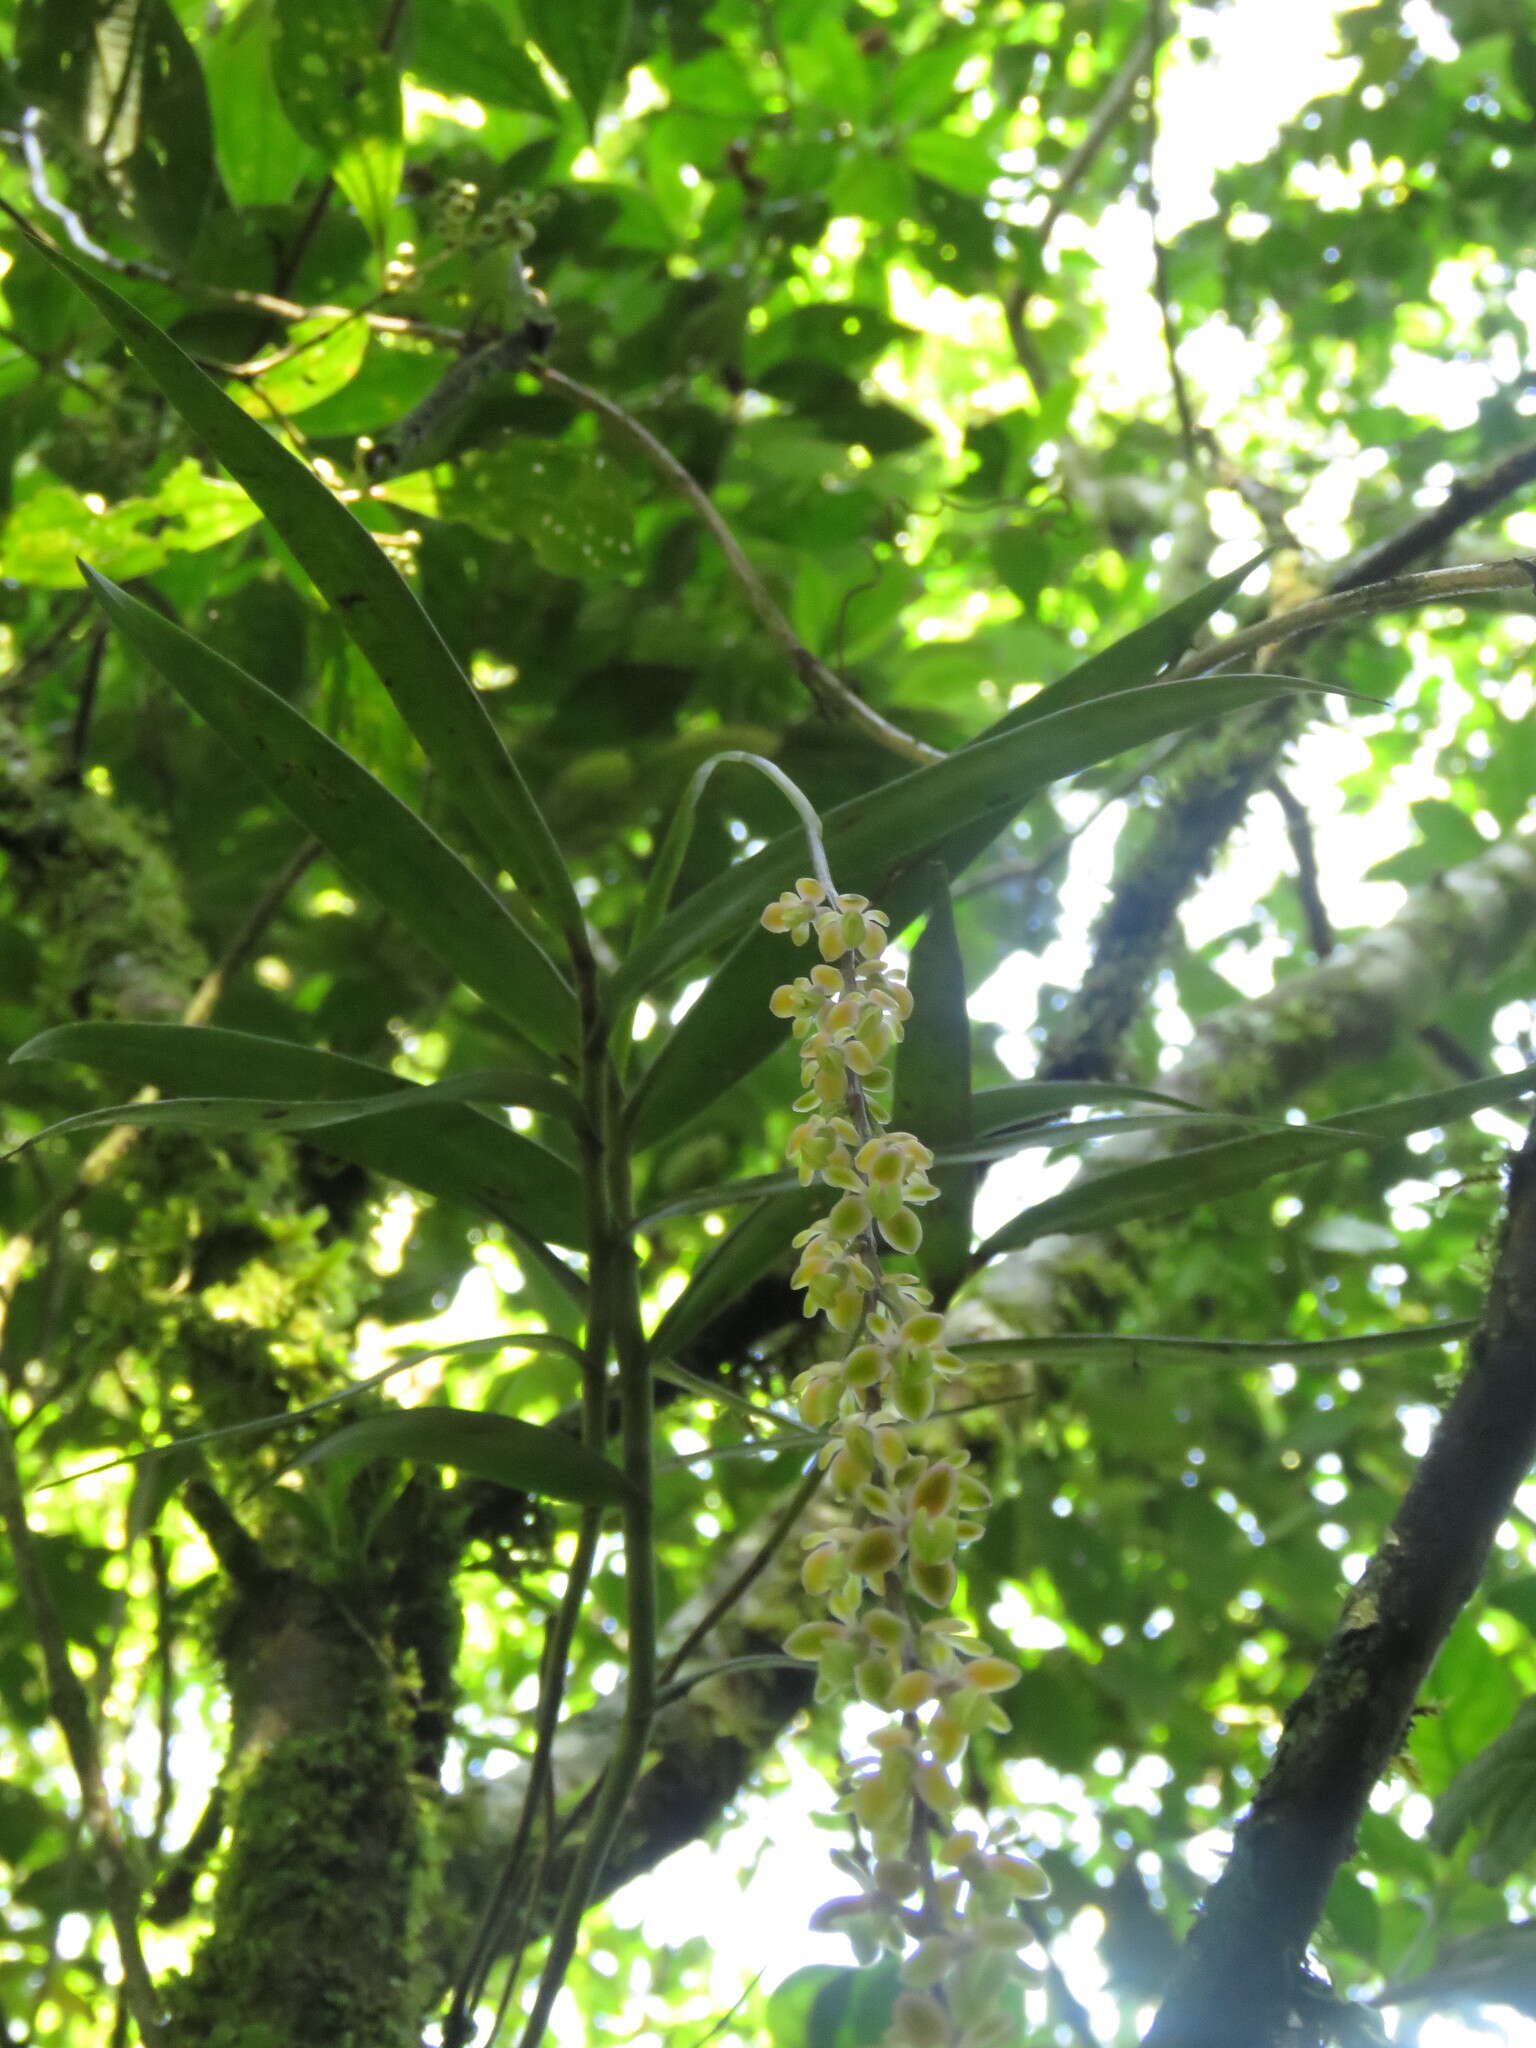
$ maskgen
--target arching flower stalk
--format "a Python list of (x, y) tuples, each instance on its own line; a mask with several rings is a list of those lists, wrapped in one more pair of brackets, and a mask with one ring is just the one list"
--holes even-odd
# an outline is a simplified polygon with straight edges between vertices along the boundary
[(856, 1697), (892, 1715), (855, 1769), (842, 1803), (856, 1825), (857, 1849), (836, 1858), (861, 1889), (820, 1909), (812, 1925), (845, 1932), (865, 1963), (884, 1951), (901, 1956), (903, 1981), (886, 2048), (996, 2048), (1017, 2029), (1002, 1996), (1031, 1937), (1012, 1905), (1048, 1889), (1040, 1867), (1012, 1846), (1007, 1822), (985, 1840), (955, 1824), (963, 1799), (954, 1774), (974, 1732), (1010, 1725), (995, 1695), (1016, 1683), (1020, 1672), (946, 1612), (956, 1587), (956, 1552), (979, 1536), (989, 1496), (960, 1449), (929, 1456), (912, 1436), (933, 1415), (937, 1387), (962, 1375), (926, 1289), (884, 1265), (888, 1253), (915, 1254), (922, 1240), (918, 1209), (938, 1194), (927, 1174), (933, 1156), (914, 1134), (889, 1129), (892, 1077), (886, 1062), (913, 1007), (905, 981), (885, 964), (888, 919), (862, 896), (838, 893), (813, 838), (818, 877), (802, 879), (763, 912), (763, 926), (821, 954), (809, 973), (775, 990), (770, 1003), (799, 1041), (803, 1090), (787, 1151), (804, 1186), (819, 1181), (835, 1194), (831, 1210), (795, 1238), (806, 1316), (824, 1315), (838, 1346), (794, 1382), (802, 1419), (829, 1436), (820, 1455), (843, 1519), (810, 1539), (801, 1583), (828, 1611), (789, 1636), (789, 1653), (818, 1664), (817, 1699)]

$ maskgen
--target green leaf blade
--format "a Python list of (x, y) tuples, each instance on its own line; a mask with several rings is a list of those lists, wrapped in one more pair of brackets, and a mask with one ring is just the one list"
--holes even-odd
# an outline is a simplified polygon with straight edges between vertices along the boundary
[(103, 612), (177, 693), (242, 757), (267, 788), (327, 849), (352, 880), (498, 1013), (548, 1051), (566, 1050), (575, 1041), (575, 998), (549, 958), (490, 891), (436, 834), (356, 761), (270, 689), (84, 564), (85, 579)]
[(562, 1502), (593, 1506), (622, 1505), (633, 1498), (633, 1488), (618, 1469), (563, 1432), (500, 1415), (440, 1406), (427, 1406), (369, 1417), (342, 1427), (302, 1454), (301, 1466), (343, 1456), (367, 1460), (383, 1457), (450, 1467), (496, 1484)]
[[(1093, 701), (973, 746), (836, 808), (824, 822), (828, 857), (837, 883), (875, 898), (898, 929), (924, 908), (919, 862), (937, 852), (954, 876), (950, 849), (958, 837), (970, 836), (965, 858), (974, 858), (1010, 817), (1045, 786), (1130, 747), (1295, 689), (1266, 677), (1222, 677), (1148, 687)], [(703, 1099), (715, 1099), (770, 1052), (783, 1034), (766, 1007), (773, 989), (785, 976), (782, 942), (757, 928), (761, 908), (806, 866), (803, 837), (790, 830), (669, 914), (647, 943), (635, 949), (615, 979), (614, 993), (623, 1002), (686, 968), (699, 954), (744, 929), (747, 933), (671, 1036), (638, 1090), (634, 1125), (638, 1144), (652, 1143), (689, 1119)], [(955, 816), (987, 822), (955, 829)]]
[(977, 1250), (978, 1264), (1049, 1234), (1083, 1232), (1170, 1214), (1243, 1191), (1285, 1172), (1299, 1169), (1332, 1155), (1390, 1141), (1505, 1103), (1536, 1089), (1536, 1066), (1519, 1071), (1366, 1108), (1323, 1121), (1235, 1138), (1085, 1179), (1015, 1217)]
[[(974, 1140), (970, 1031), (964, 972), (943, 863), (932, 863), (924, 873), (930, 901), (927, 923), (913, 950), (908, 981), (914, 1004), (897, 1057), (892, 1124), (916, 1134), (931, 1151), (963, 1150)], [(923, 1243), (921, 1263), (924, 1277), (941, 1305), (947, 1301), (967, 1271), (971, 1239), (972, 1202), (979, 1177), (975, 1165), (936, 1165), (930, 1175), (940, 1197), (922, 1210)]]
[(347, 633), (381, 679), (406, 723), (443, 777), (483, 844), (528, 895), (533, 906), (567, 932), (580, 929), (580, 906), (548, 826), (479, 697), (397, 569), (346, 507), (315, 474), (221, 391), (162, 330), (112, 288), (29, 228), (31, 246), (90, 300), (185, 422), (260, 509), (321, 592)]
[[(456, 1202), (501, 1220), (515, 1232), (580, 1249), (585, 1237), (580, 1180), (567, 1162), (526, 1136), (455, 1101), (439, 1100), (403, 1115), (334, 1124), (317, 1129), (313, 1141), (323, 1149), (429, 1195)], [(352, 1101), (367, 1096), (398, 1097), (403, 1086), (398, 1076), (362, 1061), (281, 1040), (212, 1026), (82, 1023), (55, 1027), (31, 1039), (10, 1056), (14, 1060), (57, 1059), (75, 1062), (113, 1075), (126, 1083), (193, 1096)]]
[(563, 77), (584, 117), (589, 135), (594, 129), (609, 84), (629, 34), (630, 0), (524, 0), (522, 11), (527, 30), (553, 68)]

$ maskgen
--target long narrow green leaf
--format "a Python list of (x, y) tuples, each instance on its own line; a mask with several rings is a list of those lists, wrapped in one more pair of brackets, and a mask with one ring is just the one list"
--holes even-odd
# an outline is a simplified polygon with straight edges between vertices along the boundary
[(979, 1175), (966, 1157), (974, 1135), (970, 1031), (964, 974), (947, 880), (942, 862), (929, 862), (923, 874), (929, 901), (928, 919), (912, 953), (908, 980), (914, 1007), (896, 1058), (893, 1126), (915, 1133), (934, 1153), (966, 1163), (936, 1164), (932, 1176), (940, 1199), (923, 1210), (922, 1272), (938, 1303), (945, 1304), (966, 1273), (971, 1241), (972, 1200)]
[(458, 1340), (403, 1352), (379, 1370), (305, 1404), (257, 1418), (193, 1432), (70, 1472), (31, 1489), (40, 1493), (109, 1471), (159, 1458), (170, 1458), (215, 1442), (279, 1431), (374, 1389), (401, 1372), (440, 1357), (473, 1355), (494, 1356), (508, 1350), (553, 1350), (570, 1356), (574, 1365), (581, 1361), (575, 1346), (550, 1333), (539, 1331)]
[(1131, 688), (1148, 680), (1186, 652), (1199, 628), (1232, 596), (1267, 557), (1268, 549), (1246, 561), (1241, 567), (1211, 581), (1169, 609), (1093, 655), (1022, 704), (1005, 713), (980, 737), (984, 740), (1065, 709)]
[(528, 1424), (514, 1418), (444, 1406), (427, 1406), (369, 1417), (345, 1426), (304, 1452), (296, 1462), (301, 1466), (337, 1457), (390, 1458), (451, 1467), (480, 1478), (544, 1498), (587, 1505), (620, 1504), (633, 1497), (633, 1488), (617, 1468), (561, 1430)]
[[(443, 1099), (405, 1115), (346, 1122), (315, 1131), (313, 1143), (419, 1190), (479, 1209), (534, 1238), (580, 1248), (584, 1234), (580, 1179), (564, 1160), (528, 1138), (460, 1103)], [(13, 1060), (52, 1058), (77, 1062), (138, 1085), (202, 1095), (288, 1101), (400, 1096), (400, 1077), (367, 1063), (275, 1039), (215, 1027), (139, 1024), (82, 1023), (53, 1028), (28, 1041), (11, 1056)]]
[[(1304, 1369), (1440, 1348), (1467, 1339), (1479, 1326), (1474, 1318), (1410, 1326), (1397, 1330), (1321, 1340), (1241, 1340), (1125, 1334), (1073, 1333), (1011, 1339), (959, 1340), (950, 1347), (956, 1355), (974, 1363), (1010, 1363), (1021, 1360), (1067, 1365), (1086, 1363), (1099, 1359), (1122, 1361), (1132, 1366), (1228, 1364), (1242, 1369), (1288, 1363)], [(991, 1404), (975, 1403), (953, 1413)]]
[(434, 1084), (403, 1086), (391, 1095), (332, 1101), (229, 1097), (182, 1097), (108, 1105), (59, 1120), (0, 1156), (0, 1164), (46, 1140), (86, 1130), (123, 1125), (221, 1132), (237, 1131), (310, 1132), (373, 1118), (413, 1114), (441, 1102), (519, 1102), (533, 1092), (519, 1085), (512, 1094), (495, 1069)]
[[(891, 915), (894, 929), (916, 917), (925, 905), (920, 863), (954, 835), (956, 817), (971, 819), (1002, 804), (1010, 814), (1051, 783), (1123, 749), (1291, 690), (1293, 685), (1245, 675), (1152, 686), (1082, 705), (971, 747), (836, 808), (826, 819), (825, 841), (832, 872), (840, 885), (874, 897)], [(621, 970), (614, 987), (620, 1000), (684, 968), (697, 954), (741, 931), (746, 934), (678, 1026), (637, 1091), (634, 1128), (637, 1144), (652, 1144), (714, 1101), (780, 1043), (783, 1031), (766, 1008), (774, 986), (796, 970), (782, 940), (759, 929), (760, 910), (806, 866), (803, 835), (791, 830), (675, 910)]]
[[(1294, 1134), (1297, 1128), (1272, 1118), (1250, 1118), (1232, 1112), (1192, 1110), (1158, 1111), (1075, 1120), (1034, 1121), (963, 1145), (944, 1145), (934, 1148), (937, 1169), (994, 1164), (1031, 1148), (1064, 1153), (1100, 1140), (1123, 1137), (1147, 1130), (1211, 1132), (1215, 1129), (1246, 1129)], [(636, 1218), (631, 1228), (641, 1234), (672, 1216), (741, 1206), (793, 1191), (799, 1184), (796, 1174), (785, 1172), (715, 1184), (666, 1199)], [(1323, 1149), (1334, 1149), (1335, 1133), (1330, 1132)]]
[(162, 330), (112, 288), (29, 227), (32, 246), (93, 303), (188, 426), (269, 519), (376, 672), (482, 842), (540, 910), (565, 930), (580, 929), (580, 913), (570, 880), (546, 822), (477, 694), (400, 574), (363, 526), (314, 473), (225, 395)]
[(1136, 1219), (1178, 1213), (1228, 1194), (1245, 1191), (1275, 1175), (1315, 1163), (1320, 1153), (1343, 1152), (1390, 1141), (1505, 1103), (1536, 1089), (1536, 1064), (1520, 1071), (1357, 1110), (1342, 1116), (1280, 1131), (1241, 1137), (1086, 1179), (1013, 1218), (978, 1249), (977, 1263), (1050, 1234), (1090, 1231)]
[(346, 752), (270, 689), (92, 569), (83, 568), (88, 584), (105, 614), (189, 705), (238, 753), (273, 796), (326, 847), (349, 877), (464, 983), (547, 1052), (569, 1050), (576, 1033), (574, 996), (549, 958), (478, 876), (418, 817)]
[[(1225, 576), (1217, 578), (1165, 612), (1089, 658), (1034, 697), (1006, 713), (957, 751), (957, 759), (1027, 725), (1108, 696), (1131, 694), (1150, 684), (1160, 669), (1184, 652), (1197, 629), (1234, 593), (1265, 557), (1261, 553)], [(1027, 800), (1027, 795), (994, 821), (984, 821), (985, 836), (974, 850), (958, 856), (978, 823), (973, 809), (957, 833), (952, 812), (948, 813), (945, 831), (921, 850), (940, 848), (952, 879)], [(652, 967), (637, 942), (620, 982), (623, 989), (640, 994), (667, 970)], [(866, 796), (838, 808), (827, 821), (830, 836), (844, 819), (873, 801)], [(785, 833), (758, 857), (767, 873), (773, 866), (770, 856), (786, 844), (792, 852), (798, 842), (796, 833)], [(878, 795), (888, 795), (947, 765), (941, 763), (885, 787)], [(643, 931), (636, 937), (649, 939), (657, 905), (653, 902)], [(1234, 706), (1211, 700), (1208, 715), (1215, 716)], [(672, 873), (660, 900), (663, 906), (676, 872)], [(840, 850), (829, 842), (835, 869)]]
[[(968, 745), (949, 756), (845, 802), (825, 816), (824, 839), (831, 868), (840, 885), (871, 896), (883, 875), (919, 864), (956, 831), (956, 819), (968, 820), (1003, 800), (1016, 812), (1049, 784), (1131, 748), (1191, 725), (1297, 689), (1293, 682), (1244, 674), (1141, 687), (1082, 704)], [(631, 953), (615, 980), (616, 995), (639, 994), (686, 967), (690, 961), (756, 920), (763, 906), (793, 876), (807, 871), (803, 831), (797, 825), (711, 883), (669, 914), (648, 942)]]
[(976, 1132), (981, 1135), (1074, 1108), (1130, 1102), (1146, 1102), (1177, 1110), (1198, 1110), (1199, 1106), (1167, 1094), (1117, 1083), (1070, 1080), (1044, 1082), (1024, 1080), (977, 1091), (974, 1097)]

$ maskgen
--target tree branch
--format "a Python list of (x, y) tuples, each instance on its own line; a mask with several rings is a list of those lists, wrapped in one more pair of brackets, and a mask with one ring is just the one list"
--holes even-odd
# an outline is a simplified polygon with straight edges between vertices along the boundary
[(1310, 1684), (1288, 1712), (1279, 1748), (1178, 1963), (1145, 2048), (1269, 2048), (1306, 2039), (1293, 2021), (1305, 1951), (1337, 1870), (1353, 1854), (1354, 1834), (1374, 1785), (1404, 1744), (1417, 1693), (1456, 1617), (1479, 1583), (1497, 1528), (1536, 1457), (1536, 1127), (1511, 1163), (1506, 1226), (1482, 1328), (1471, 1343), (1468, 1368), (1376, 1556), (1352, 1594)]
[(1536, 481), (1536, 442), (1520, 448), (1471, 479), (1453, 479), (1442, 502), (1393, 535), (1358, 555), (1333, 581), (1332, 590), (1340, 592), (1392, 578), (1444, 545), (1455, 533), (1493, 509), (1524, 486)]
[[(1032, 231), (1042, 255), (1070, 201), (1131, 106), (1154, 51), (1154, 34), (1151, 22), (1133, 44), (1096, 107), (1081, 141), (1063, 163), (1040, 224)], [(1002, 310), (1014, 352), (1038, 396), (1049, 381), (1028, 325), (1028, 307), (1033, 293), (1023, 284), (1015, 284), (1002, 299)]]
[[(326, 303), (307, 305), (274, 293), (215, 285), (151, 264), (114, 255), (92, 238), (77, 214), (39, 183), (32, 167), (35, 136), (24, 121), (19, 137), (13, 132), (5, 139), (18, 140), (32, 177), (32, 191), (39, 204), (61, 224), (73, 248), (118, 277), (168, 288), (202, 305), (253, 311), (289, 324), (323, 318), (345, 321), (360, 320), (373, 331), (411, 336), (461, 350), (469, 338), (462, 330), (430, 323), (412, 317)], [(16, 208), (0, 198), (0, 211), (25, 232), (54, 247), (53, 240)]]
[(542, 382), (618, 427), (642, 453), (658, 475), (684, 498), (715, 539), (748, 604), (826, 717), (855, 726), (878, 745), (910, 762), (924, 765), (945, 758), (944, 753), (889, 722), (846, 685), (799, 640), (713, 502), (681, 462), (633, 415), (614, 401), (546, 365), (536, 371)]
[(1328, 958), (1335, 948), (1336, 941), (1331, 919), (1323, 899), (1311, 821), (1305, 807), (1279, 774), (1270, 778), (1267, 787), (1281, 810), (1287, 836), (1296, 865), (1296, 886), (1313, 954), (1319, 961)]
[(1173, 305), (1166, 252), (1161, 234), (1154, 160), (1158, 136), (1157, 65), (1164, 34), (1161, 0), (1148, 0), (1148, 22), (1144, 37), (1147, 47), (1142, 82), (1144, 86), (1144, 173), (1142, 197), (1147, 219), (1153, 265), (1153, 286), (1185, 461), (1193, 474), (1200, 470), (1200, 451), (1197, 425), (1186, 379), (1178, 359), (1180, 336)]

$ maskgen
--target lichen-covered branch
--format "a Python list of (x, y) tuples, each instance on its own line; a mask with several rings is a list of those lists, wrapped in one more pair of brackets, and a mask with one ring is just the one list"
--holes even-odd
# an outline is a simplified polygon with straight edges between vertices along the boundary
[(1253, 791), (1267, 780), (1294, 726), (1295, 708), (1288, 698), (1246, 720), (1229, 722), (1181, 752), (1171, 772), (1164, 802), (1151, 818), (1148, 832), (1122, 853), (1112, 897), (1094, 928), (1091, 963), (1079, 990), (1049, 1030), (1035, 1072), (1039, 1079), (1105, 1079), (1114, 1073), (1120, 1050), (1142, 1007), (1179, 908), (1210, 869), (1225, 842), (1242, 819)]

